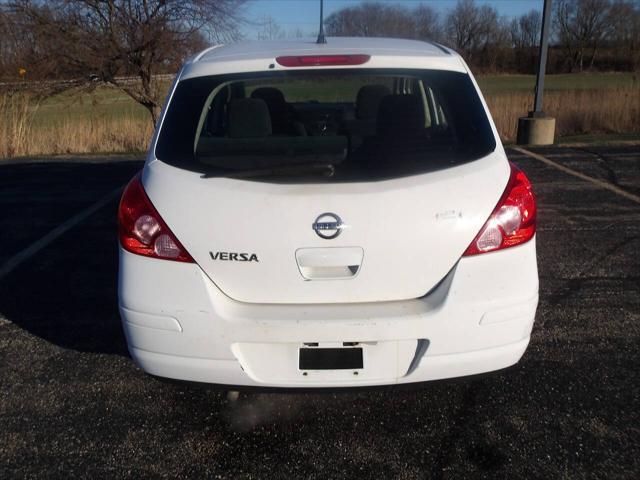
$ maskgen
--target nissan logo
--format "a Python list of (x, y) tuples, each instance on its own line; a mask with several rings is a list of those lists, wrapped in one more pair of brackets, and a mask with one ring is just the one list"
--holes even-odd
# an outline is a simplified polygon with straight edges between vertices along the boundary
[(340, 217), (333, 213), (323, 213), (317, 217), (315, 221), (312, 225), (313, 230), (315, 231), (317, 235), (324, 239), (332, 239), (337, 237), (341, 232), (344, 225)]

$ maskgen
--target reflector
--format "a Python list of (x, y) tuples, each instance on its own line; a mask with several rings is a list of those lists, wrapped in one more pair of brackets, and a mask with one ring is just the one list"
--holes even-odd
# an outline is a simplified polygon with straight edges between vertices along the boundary
[(157, 255), (163, 257), (173, 258), (177, 258), (180, 254), (180, 249), (169, 235), (165, 234), (160, 234), (156, 239), (154, 243), (154, 250)]
[(477, 249), (483, 252), (486, 251), (493, 250), (499, 247), (503, 239), (502, 233), (497, 225), (493, 225), (485, 229), (480, 236), (476, 242)]

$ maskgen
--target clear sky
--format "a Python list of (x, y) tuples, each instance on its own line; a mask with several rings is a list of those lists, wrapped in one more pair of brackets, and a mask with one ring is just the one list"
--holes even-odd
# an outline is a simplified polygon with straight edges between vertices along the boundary
[[(243, 32), (248, 39), (255, 39), (262, 28), (259, 24), (267, 16), (271, 16), (282, 30), (286, 32), (294, 31), (298, 28), (305, 34), (316, 34), (319, 20), (319, 0), (249, 0), (245, 7), (245, 12), (249, 21), (256, 24), (248, 24), (243, 28)], [(499, 14), (511, 17), (525, 13), (533, 9), (542, 10), (543, 0), (476, 0), (476, 4), (488, 4), (493, 6), (498, 10)], [(440, 13), (444, 14), (456, 4), (457, 0), (388, 0), (380, 3), (399, 4), (410, 8), (422, 3), (431, 6)], [(324, 0), (324, 11), (326, 16), (342, 8), (356, 5), (363, 2), (363, 0)]]

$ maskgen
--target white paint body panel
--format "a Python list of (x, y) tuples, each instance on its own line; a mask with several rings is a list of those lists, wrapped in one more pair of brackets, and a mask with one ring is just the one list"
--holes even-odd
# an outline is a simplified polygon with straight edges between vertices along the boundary
[[(328, 184), (280, 184), (224, 178), (201, 179), (201, 174), (179, 169), (158, 161), (149, 163), (142, 181), (149, 198), (186, 249), (220, 289), (233, 299), (244, 302), (288, 304), (374, 302), (410, 299), (424, 295), (439, 282), (454, 265), (490, 215), (508, 180), (510, 169), (503, 155), (496, 152), (480, 160), (431, 173), (379, 182)], [(303, 281), (296, 258), (296, 251), (301, 248), (329, 247), (362, 248), (365, 254), (357, 277), (329, 282)], [(346, 225), (341, 234), (333, 240), (321, 239), (312, 229), (313, 221), (324, 212), (336, 212)], [(240, 262), (213, 260), (209, 252), (255, 252), (259, 262)]]
[[(225, 45), (208, 50), (197, 56), (185, 66), (181, 78), (185, 79), (206, 75), (229, 73), (292, 70), (292, 67), (283, 67), (275, 61), (275, 56), (357, 54), (371, 55), (371, 60), (361, 67), (366, 69), (385, 68), (421, 68), (438, 69), (461, 72), (467, 72), (466, 65), (456, 53), (439, 45), (419, 41), (384, 38), (330, 38), (326, 44), (318, 45), (314, 39), (298, 40), (285, 40), (261, 42), (241, 42), (229, 45)], [(314, 67), (314, 69), (325, 68), (352, 68), (354, 67)]]
[[(517, 362), (525, 351), (533, 325), (538, 298), (538, 282), (534, 239), (523, 245), (489, 254), (463, 258), (443, 283), (427, 297), (404, 301), (355, 304), (297, 305), (247, 304), (230, 299), (217, 288), (197, 265), (155, 260), (120, 251), (120, 273), (119, 296), (124, 328), (132, 357), (145, 371), (155, 375), (183, 380), (244, 386), (303, 387), (359, 386), (417, 382), (482, 373), (507, 367)], [(335, 372), (312, 372), (305, 376), (296, 369), (295, 351), (307, 342), (319, 342), (322, 346), (346, 342), (369, 342), (367, 349), (386, 349), (386, 371), (365, 364), (365, 371), (356, 377), (349, 371)], [(157, 329), (128, 322), (128, 311), (145, 312), (174, 318), (180, 323), (181, 333), (163, 329), (164, 322), (159, 321)], [(412, 372), (408, 373), (417, 339), (429, 339), (429, 347)], [(494, 316), (501, 321), (487, 323), (482, 320)]]
[[(120, 250), (119, 304), (131, 356), (144, 370), (152, 374), (177, 379), (235, 385), (289, 387), (323, 387), (406, 383), (481, 373), (513, 365), (525, 351), (533, 323), (538, 297), (535, 239), (517, 247), (472, 257), (461, 257), (494, 208), (507, 183), (510, 167), (492, 122), (497, 149), (482, 159), (439, 171), (377, 182), (309, 184), (270, 183), (224, 178), (200, 179), (200, 174), (173, 167), (155, 159), (155, 135), (141, 180), (151, 201), (197, 264), (186, 264), (148, 258)], [(466, 66), (457, 54), (428, 43), (382, 39), (330, 39), (327, 46), (298, 42), (213, 48), (202, 53), (184, 67), (177, 80), (203, 75), (267, 70), (276, 55), (358, 53), (373, 55), (366, 68), (429, 68), (467, 72)], [(358, 374), (345, 370), (302, 372), (297, 369), (298, 349), (311, 342), (330, 347), (358, 341), (364, 350), (365, 366)], [(310, 226), (324, 211), (337, 213), (347, 226), (336, 239), (321, 239)], [(255, 252), (259, 262), (226, 262), (212, 259), (209, 252)]]

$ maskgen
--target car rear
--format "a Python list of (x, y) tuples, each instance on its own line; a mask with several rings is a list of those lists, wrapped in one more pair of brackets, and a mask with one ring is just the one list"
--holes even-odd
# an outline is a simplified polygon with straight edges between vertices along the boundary
[(342, 39), (330, 39), (326, 46), (298, 42), (224, 47), (203, 53), (185, 66), (176, 80), (141, 175), (127, 187), (120, 206), (120, 309), (131, 355), (146, 372), (165, 377), (221, 384), (288, 387), (322, 387), (406, 383), (480, 373), (509, 366), (518, 360), (526, 348), (536, 312), (538, 283), (535, 249), (535, 199), (526, 176), (509, 164), (476, 84), (461, 59), (446, 48), (422, 42)]

